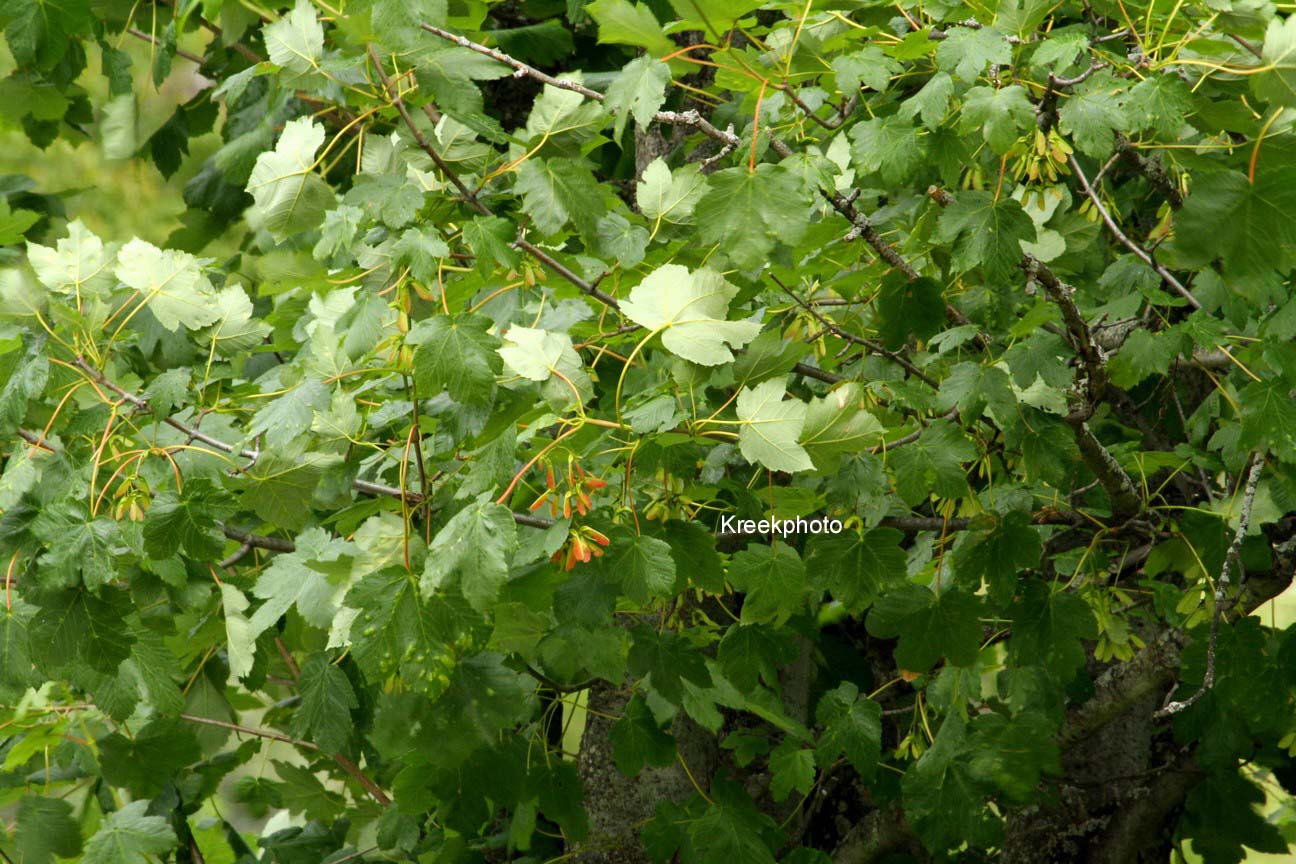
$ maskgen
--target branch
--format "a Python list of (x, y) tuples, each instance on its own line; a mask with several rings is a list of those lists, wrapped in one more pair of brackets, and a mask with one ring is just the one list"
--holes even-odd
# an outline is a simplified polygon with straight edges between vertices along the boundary
[[(243, 734), (289, 744), (304, 750), (323, 754), (324, 752), (314, 743), (284, 735), (275, 731), (243, 726), (239, 724), (187, 713), (180, 713), (181, 719), (198, 724), (212, 726)], [(391, 803), (390, 797), (371, 779), (364, 774), (355, 763), (341, 753), (331, 755), (335, 762), (360, 783), (371, 796), (381, 805), (385, 806)]]
[(1146, 264), (1154, 269), (1168, 285), (1172, 287), (1192, 305), (1194, 309), (1202, 309), (1201, 304), (1185, 286), (1162, 265), (1157, 262), (1151, 255), (1129, 239), (1117, 225), (1090, 184), (1074, 155), (1068, 155), (1068, 161), (1084, 191), (1094, 205), (1102, 220), (1117, 239)]
[(1162, 192), (1173, 209), (1177, 209), (1183, 205), (1183, 196), (1178, 185), (1174, 181), (1165, 168), (1155, 159), (1144, 157), (1126, 136), (1118, 132), (1115, 136), (1115, 144), (1118, 155), (1147, 178), (1150, 183)]
[(1241, 547), (1248, 530), (1260, 475), (1264, 466), (1264, 458), (1257, 453), (1253, 458), (1247, 477), (1237, 529), (1225, 556), (1220, 575), (1216, 582), (1214, 597), (1214, 606), (1210, 627), (1207, 647), (1206, 668), (1201, 685), (1187, 700), (1169, 702), (1153, 716), (1158, 719), (1176, 714), (1195, 704), (1214, 685), (1219, 622), (1222, 615), (1226, 591), (1234, 568), (1240, 569), (1239, 556)]
[[(292, 541), (250, 533), (222, 524), (222, 531), (227, 538), (238, 541), (247, 548), (258, 548), (275, 552), (290, 553), (295, 551), (295, 545)], [(217, 566), (229, 566), (225, 560)], [(239, 558), (234, 558), (235, 562)]]
[[(160, 419), (165, 423), (182, 432), (191, 440), (200, 441), (223, 452), (240, 456), (255, 461), (259, 456), (259, 451), (237, 448), (211, 436), (194, 427), (168, 416)], [(153, 413), (151, 408), (145, 399), (125, 389), (109, 379), (101, 372), (88, 363), (83, 357), (77, 356), (74, 363), (88, 374), (94, 381), (107, 387), (142, 412)]]
[[(137, 38), (155, 45), (161, 44), (157, 38), (132, 26), (127, 28), (127, 32), (131, 35)], [(176, 48), (174, 52), (176, 56), (178, 56), (190, 61), (201, 67), (206, 60), (202, 57), (182, 49)]]
[[(893, 803), (885, 809), (872, 810), (849, 830), (832, 853), (833, 864), (872, 864), (886, 860), (891, 854), (907, 852), (921, 854), (922, 847), (910, 828), (898, 803)], [(927, 860), (924, 853), (922, 858), (917, 860)]]
[(795, 293), (772, 273), (769, 273), (770, 279), (782, 290), (833, 334), (846, 341), (863, 346), (871, 352), (887, 359), (899, 365), (915, 377), (935, 389), (939, 389), (939, 384), (904, 357), (871, 340), (856, 335), (845, 330), (814, 308)]
[(57, 451), (52, 447), (45, 443), (44, 435), (33, 432), (20, 427), (17, 430), (17, 435), (33, 447), (47, 451), (52, 453)]
[[(1020, 265), (1026, 272), (1028, 279), (1043, 286), (1048, 297), (1061, 311), (1071, 344), (1080, 359), (1080, 369), (1083, 373), (1083, 382), (1077, 382), (1082, 389), (1081, 395), (1090, 403), (1102, 398), (1106, 390), (1108, 379), (1105, 354), (1099, 346), (1071, 296), (1073, 289), (1064, 283), (1040, 260), (1029, 254), (1025, 254)], [(1091, 403), (1089, 407), (1090, 414), (1093, 408)]]
[(1126, 521), (1141, 510), (1142, 501), (1131, 478), (1094, 435), (1086, 422), (1094, 409), (1094, 403), (1106, 393), (1108, 378), (1104, 356), (1073, 300), (1070, 287), (1061, 282), (1051, 270), (1032, 255), (1025, 254), (1022, 264), (1029, 278), (1041, 284), (1050, 298), (1061, 309), (1071, 342), (1079, 357), (1076, 378), (1075, 392), (1081, 404), (1078, 411), (1073, 410), (1065, 419), (1071, 425), (1083, 459), (1107, 492), (1112, 505), (1113, 517), (1120, 521)]
[[(983, 29), (984, 25), (980, 22), (974, 19), (957, 22), (953, 26), (959, 26), (975, 30)], [(928, 32), (928, 38), (933, 41), (940, 41), (948, 38), (948, 34), (945, 30), (934, 28)], [(1011, 44), (1020, 44), (1021, 40), (1018, 36), (1010, 34), (1005, 34), (1003, 39)]]
[[(199, 440), (220, 451), (254, 459), (259, 455), (259, 451), (240, 449), (171, 417), (165, 417), (160, 420), (184, 433), (194, 440)], [(377, 482), (359, 479), (352, 481), (352, 489), (358, 493), (382, 497), (403, 498), (412, 505), (422, 504), (423, 496), (416, 492)], [(153, 413), (147, 401), (117, 384), (90, 365), (79, 356), (75, 362), (91, 378), (119, 395), (141, 411)], [(295, 548), (289, 541), (249, 534), (225, 527), (226, 536), (243, 542), (253, 537), (252, 545), (272, 551), (291, 552)], [(515, 512), (514, 519), (517, 524), (535, 527), (549, 527), (552, 523), (537, 526), (537, 518)]]
[[(480, 214), (490, 216), (491, 212), (463, 182), (434, 147), (414, 121), (398, 91), (393, 89), (374, 46), (369, 44), (368, 53), (382, 84), (384, 91), (389, 97), (419, 146), (455, 186), (465, 201)], [(513, 245), (545, 264), (586, 294), (593, 297), (613, 309), (617, 309), (617, 300), (559, 263), (553, 258), (520, 236)], [(491, 57), (498, 53), (478, 46)], [(531, 67), (516, 61), (512, 61), (527, 69)], [(581, 88), (576, 92), (586, 92), (589, 88)], [(587, 91), (600, 99), (601, 95)]]
[[(486, 56), (513, 68), (515, 77), (528, 77), (554, 87), (578, 93), (595, 101), (604, 102), (606, 96), (578, 82), (553, 77), (507, 54), (430, 24), (421, 23), (420, 28), (448, 41)], [(704, 134), (732, 148), (740, 143), (739, 137), (731, 132), (720, 130), (695, 111), (682, 112), (658, 111), (653, 118), (657, 122), (672, 125), (687, 125), (695, 127)]]

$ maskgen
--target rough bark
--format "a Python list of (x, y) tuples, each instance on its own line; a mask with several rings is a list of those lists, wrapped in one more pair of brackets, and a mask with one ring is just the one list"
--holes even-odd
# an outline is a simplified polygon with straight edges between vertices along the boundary
[(586, 802), (591, 827), (590, 836), (573, 860), (581, 864), (649, 864), (639, 834), (643, 824), (652, 817), (658, 800), (683, 801), (696, 791), (683, 763), (705, 791), (714, 771), (717, 757), (716, 737), (700, 727), (680, 711), (671, 728), (682, 760), (663, 768), (646, 767), (637, 777), (628, 778), (617, 769), (613, 760), (610, 733), (616, 718), (623, 713), (631, 695), (629, 687), (619, 688), (599, 681), (588, 692), (588, 718), (581, 742), (578, 767), (588, 795)]

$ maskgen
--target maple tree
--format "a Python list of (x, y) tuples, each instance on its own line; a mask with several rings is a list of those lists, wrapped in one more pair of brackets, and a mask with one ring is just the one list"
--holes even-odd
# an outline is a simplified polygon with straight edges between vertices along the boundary
[[(0, 126), (44, 149), (60, 138), (154, 168), (187, 205), (177, 223), (147, 239), (91, 230), (57, 192), (19, 174), (0, 176), (0, 564), (5, 570), (0, 629), (0, 847), (7, 862), (586, 862), (1241, 861), (1250, 850), (1287, 854), (1296, 829), (1285, 791), (1296, 785), (1296, 632), (1271, 612), (1296, 570), (1296, 300), (1296, 21), (1265, 0), (946, 3), (722, 0), (362, 0), (121, 4), (71, 0), (10, 0), (0, 12), (7, 52)], [(157, 125), (142, 117), (139, 94), (199, 72), (198, 86)], [(721, 527), (803, 518), (843, 527), (835, 533), (760, 535)]]

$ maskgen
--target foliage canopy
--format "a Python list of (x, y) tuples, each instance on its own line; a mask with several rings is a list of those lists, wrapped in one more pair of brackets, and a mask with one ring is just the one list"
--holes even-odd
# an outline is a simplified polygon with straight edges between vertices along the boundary
[[(168, 237), (96, 236), (54, 192), (17, 173), (0, 176), (0, 562), (6, 569), (0, 624), (0, 804), (16, 806), (3, 845), (10, 860), (111, 862), (536, 861), (773, 862), (1162, 860), (1187, 848), (1210, 863), (1288, 849), (1289, 823), (1261, 817), (1262, 783), (1296, 778), (1296, 631), (1250, 613), (1287, 588), (1296, 565), (1296, 299), (1296, 21), (1265, 0), (1043, 2), (664, 0), (365, 0), (130, 4), (9, 0), (0, 15), (13, 68), (0, 84), (0, 121), (39, 146), (91, 136), (105, 159), (147, 162), (183, 183), (184, 214)], [(764, 536), (723, 530), (724, 519), (838, 518), (838, 534)], [(185, 79), (191, 92), (156, 129), (140, 118), (140, 95)]]

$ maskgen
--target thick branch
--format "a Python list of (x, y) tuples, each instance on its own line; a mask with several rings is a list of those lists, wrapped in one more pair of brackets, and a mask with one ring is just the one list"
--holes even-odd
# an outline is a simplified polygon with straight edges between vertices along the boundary
[(832, 853), (832, 861), (836, 864), (873, 864), (884, 860), (894, 853), (910, 852), (921, 855), (921, 845), (911, 830), (899, 805), (893, 804), (885, 809), (871, 811), (850, 830)]

